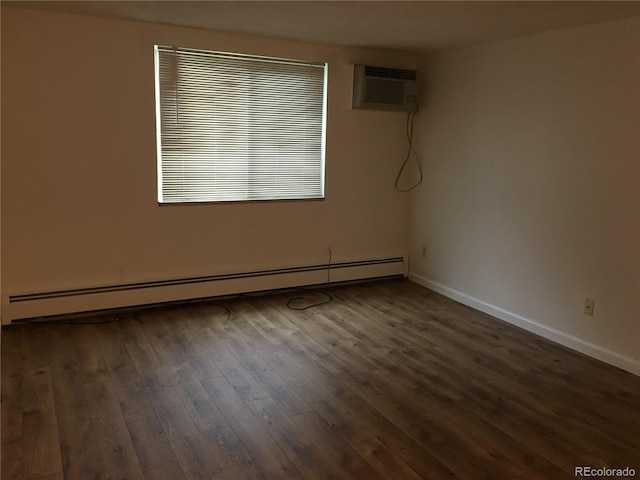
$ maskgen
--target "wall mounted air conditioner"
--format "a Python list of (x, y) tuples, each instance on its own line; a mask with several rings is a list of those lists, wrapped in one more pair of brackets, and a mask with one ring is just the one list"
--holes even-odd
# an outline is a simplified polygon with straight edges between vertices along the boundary
[(418, 102), (417, 72), (415, 71), (356, 64), (354, 67), (352, 109), (364, 109), (413, 112), (417, 110)]

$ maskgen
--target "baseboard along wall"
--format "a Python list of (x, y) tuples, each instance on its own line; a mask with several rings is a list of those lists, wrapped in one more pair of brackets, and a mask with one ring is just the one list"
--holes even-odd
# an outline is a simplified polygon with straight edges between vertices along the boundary
[(564, 346), (634, 374), (640, 376), (640, 361), (582, 339), (506, 310), (477, 298), (413, 273), (408, 273), (408, 279), (427, 288), (468, 306), (485, 313)]
[(321, 264), (287, 267), (247, 272), (239, 272), (190, 277), (96, 286), (85, 286), (56, 290), (3, 294), (2, 299), (2, 323), (7, 324), (14, 320), (96, 311), (135, 306), (254, 292), (367, 279), (380, 277), (407, 276), (405, 257), (394, 257), (348, 261), (331, 264)]

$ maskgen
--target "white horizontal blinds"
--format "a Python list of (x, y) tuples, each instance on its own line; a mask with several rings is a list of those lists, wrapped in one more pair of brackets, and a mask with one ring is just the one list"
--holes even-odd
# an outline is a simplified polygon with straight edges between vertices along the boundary
[(161, 203), (319, 198), (323, 196), (324, 160), (325, 66), (291, 61), (162, 47), (156, 47), (160, 114), (159, 195)]

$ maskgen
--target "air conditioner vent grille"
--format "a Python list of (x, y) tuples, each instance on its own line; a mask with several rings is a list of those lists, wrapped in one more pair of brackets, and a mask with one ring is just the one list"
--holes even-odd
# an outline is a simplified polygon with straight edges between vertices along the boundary
[(403, 103), (405, 95), (404, 82), (389, 82), (389, 80), (370, 77), (366, 77), (366, 87), (364, 97), (364, 102), (368, 102), (391, 105), (398, 105)]
[(417, 111), (418, 103), (418, 91), (417, 72), (413, 70), (407, 70), (358, 64), (353, 65), (353, 85), (351, 105), (353, 109), (362, 109), (411, 112)]
[(405, 80), (416, 81), (416, 71), (412, 70), (406, 70), (372, 66), (365, 66), (365, 75), (369, 77), (375, 77), (392, 79), (401, 80)]

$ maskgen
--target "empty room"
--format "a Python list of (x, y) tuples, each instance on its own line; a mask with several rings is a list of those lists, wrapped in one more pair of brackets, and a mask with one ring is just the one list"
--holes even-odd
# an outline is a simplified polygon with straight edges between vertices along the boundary
[(640, 476), (640, 1), (511, 2), (297, 1), (125, 1), (121, 2), (1, 1), (0, 158), (1, 479), (251, 480), (310, 479), (382, 480), (632, 478)]

